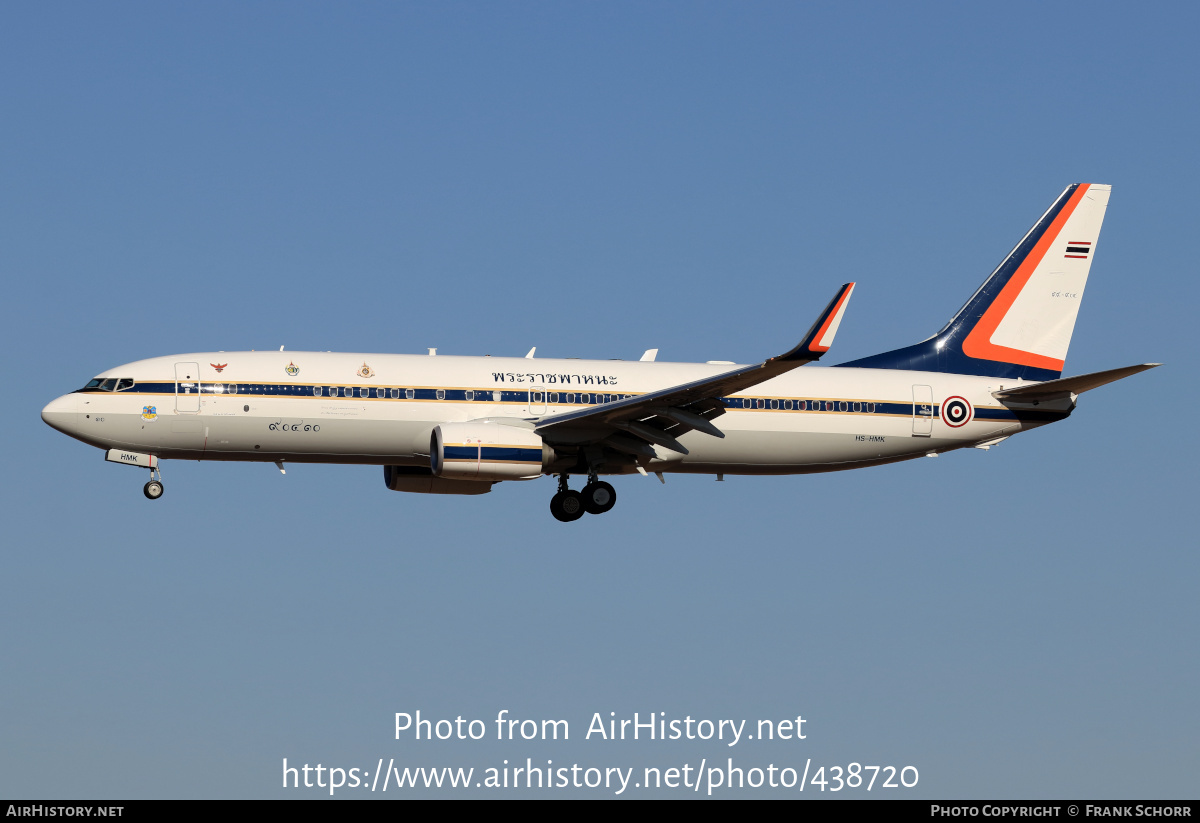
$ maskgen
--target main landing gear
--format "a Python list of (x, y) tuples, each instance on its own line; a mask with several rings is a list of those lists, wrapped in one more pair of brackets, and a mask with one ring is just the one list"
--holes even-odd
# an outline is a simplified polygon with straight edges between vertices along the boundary
[(145, 484), (143, 490), (145, 497), (151, 500), (157, 500), (164, 494), (164, 487), (161, 478), (161, 473), (156, 466), (151, 469), (151, 480)]
[(589, 475), (589, 481), (579, 493), (568, 488), (568, 475), (560, 473), (558, 491), (551, 500), (550, 507), (553, 517), (562, 522), (570, 522), (581, 518), (584, 513), (601, 514), (612, 509), (616, 501), (616, 492), (611, 484), (597, 479), (596, 475)]

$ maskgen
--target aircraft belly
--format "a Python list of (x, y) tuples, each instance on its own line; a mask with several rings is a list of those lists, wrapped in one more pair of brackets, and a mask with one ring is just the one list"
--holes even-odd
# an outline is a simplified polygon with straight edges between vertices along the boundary
[(930, 438), (915, 438), (909, 435), (879, 435), (833, 432), (728, 431), (725, 439), (689, 437), (684, 442), (690, 453), (679, 462), (685, 465), (699, 464), (758, 465), (772, 473), (823, 464), (894, 458), (923, 454), (930, 449)]
[(914, 436), (910, 416), (822, 416), (811, 421), (806, 431), (782, 429), (776, 416), (759, 414), (740, 416), (722, 427), (727, 437), (720, 439), (698, 432), (684, 434), (679, 440), (690, 452), (685, 456), (661, 448), (657, 451), (663, 459), (651, 463), (665, 471), (745, 474), (778, 474), (820, 472), (904, 460), (967, 446), (995, 435), (999, 429), (1012, 430), (1011, 421), (1000, 423), (974, 421), (958, 430), (940, 424), (931, 436)]

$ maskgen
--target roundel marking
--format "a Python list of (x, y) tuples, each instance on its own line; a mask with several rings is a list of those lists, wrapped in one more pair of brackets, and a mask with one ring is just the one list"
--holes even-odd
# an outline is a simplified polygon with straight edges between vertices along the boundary
[(960, 427), (971, 421), (973, 415), (972, 405), (964, 398), (957, 396), (952, 396), (943, 401), (941, 408), (941, 416), (946, 425), (955, 428)]

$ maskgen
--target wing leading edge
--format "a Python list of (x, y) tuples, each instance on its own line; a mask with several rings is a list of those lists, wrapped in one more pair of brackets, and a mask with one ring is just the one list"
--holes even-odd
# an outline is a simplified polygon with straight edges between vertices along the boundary
[(800, 342), (788, 352), (751, 366), (743, 366), (721, 374), (642, 395), (544, 418), (537, 422), (535, 429), (547, 442), (576, 445), (592, 444), (647, 458), (658, 457), (653, 446), (661, 446), (684, 455), (689, 452), (676, 438), (689, 431), (697, 430), (716, 437), (725, 436), (711, 421), (725, 411), (721, 398), (758, 384), (820, 358), (831, 347), (855, 284), (849, 283), (842, 286)]

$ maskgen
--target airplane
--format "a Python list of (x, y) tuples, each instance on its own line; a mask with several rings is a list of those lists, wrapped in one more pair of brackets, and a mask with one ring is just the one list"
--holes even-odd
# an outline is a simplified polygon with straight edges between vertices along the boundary
[[(875, 466), (970, 447), (988, 449), (1013, 435), (1069, 417), (1081, 393), (1159, 365), (1151, 362), (1063, 379), (1063, 367), (1111, 190), (1108, 185), (1074, 184), (1067, 187), (941, 331), (917, 344), (825, 368), (798, 368), (821, 359), (831, 347), (856, 284), (843, 284), (795, 348), (756, 364), (658, 362), (655, 349), (635, 361), (525, 358), (414, 355), (268, 351), (195, 353), (152, 358), (112, 368), (44, 407), (42, 418), (49, 426), (104, 451), (106, 460), (150, 470), (145, 497), (162, 497), (161, 459), (273, 462), (284, 473), (286, 463), (381, 464), (387, 489), (415, 493), (474, 495), (489, 492), (496, 482), (558, 475), (550, 509), (564, 523), (613, 509), (617, 492), (603, 475), (687, 473), (723, 476), (803, 474)], [(572, 474), (588, 478), (580, 492), (569, 488)]]

